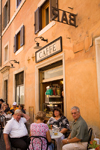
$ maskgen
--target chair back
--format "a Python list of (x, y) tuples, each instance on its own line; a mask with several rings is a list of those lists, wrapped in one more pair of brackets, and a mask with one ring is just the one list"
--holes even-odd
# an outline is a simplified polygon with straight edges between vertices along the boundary
[(87, 150), (90, 148), (88, 148), (91, 140), (93, 129), (91, 128), (90, 127), (88, 131), (89, 137), (88, 141)]
[[(32, 146), (32, 149), (34, 150), (34, 147), (36, 146), (33, 146), (37, 144), (34, 142), (35, 139), (39, 139), (40, 143), (40, 147), (41, 145), (40, 150), (44, 149), (43, 148), (43, 138), (46, 142), (46, 150), (48, 150), (48, 140), (43, 136), (30, 136), (29, 138), (31, 142)], [(36, 141), (37, 141), (38, 140), (36, 140)]]
[(91, 128), (89, 128), (88, 132), (89, 136), (88, 143), (89, 144), (91, 140), (93, 129)]
[(6, 122), (6, 119), (4, 115), (0, 115), (0, 122), (2, 125), (2, 127), (5, 126)]

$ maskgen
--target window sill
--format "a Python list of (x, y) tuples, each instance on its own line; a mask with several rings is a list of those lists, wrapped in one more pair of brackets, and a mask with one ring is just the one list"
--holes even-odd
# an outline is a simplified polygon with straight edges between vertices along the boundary
[(23, 47), (22, 47), (16, 51), (15, 54), (16, 55), (18, 55), (23, 49)]
[(44, 33), (57, 23), (54, 22), (56, 21), (53, 21), (51, 22), (38, 33), (38, 36), (42, 35)]

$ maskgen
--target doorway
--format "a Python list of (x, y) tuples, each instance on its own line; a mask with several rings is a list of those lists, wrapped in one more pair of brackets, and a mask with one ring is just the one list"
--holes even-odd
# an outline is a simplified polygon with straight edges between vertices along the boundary
[(17, 105), (22, 104), (24, 104), (24, 71), (21, 72), (15, 75), (15, 87), (16, 85), (15, 90), (15, 100), (17, 103)]
[[(63, 86), (64, 96), (63, 100), (64, 106), (63, 107), (64, 111), (64, 115), (68, 115), (66, 113), (66, 101), (65, 86), (65, 62), (64, 53), (61, 53), (61, 54), (54, 56), (56, 57), (51, 57), (51, 58), (44, 61), (40, 63), (35, 66), (35, 113), (37, 113), (40, 109), (41, 106), (42, 109), (42, 105), (39, 107), (40, 103), (40, 93), (39, 95), (40, 91), (40, 79), (41, 81), (40, 77), (41, 79), (40, 75), (40, 71), (43, 71), (40, 69), (43, 69), (51, 64), (53, 64), (57, 62), (62, 61), (63, 75)], [(48, 69), (50, 69), (49, 67)]]
[[(39, 86), (39, 110), (46, 111), (47, 116), (49, 115), (48, 113), (53, 110), (54, 107), (61, 107), (59, 108), (63, 110), (61, 111), (64, 111), (63, 104), (63, 99), (62, 95), (63, 87), (63, 66), (62, 61), (63, 60), (59, 61), (44, 67), (39, 70), (39, 78), (40, 76), (39, 81), (40, 81)], [(52, 93), (47, 94), (49, 93), (46, 92), (50, 90)]]

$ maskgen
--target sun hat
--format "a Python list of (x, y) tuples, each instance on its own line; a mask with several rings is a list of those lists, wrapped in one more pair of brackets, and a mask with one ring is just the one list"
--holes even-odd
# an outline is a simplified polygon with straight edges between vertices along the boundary
[(15, 102), (13, 102), (13, 105), (17, 105), (17, 103)]

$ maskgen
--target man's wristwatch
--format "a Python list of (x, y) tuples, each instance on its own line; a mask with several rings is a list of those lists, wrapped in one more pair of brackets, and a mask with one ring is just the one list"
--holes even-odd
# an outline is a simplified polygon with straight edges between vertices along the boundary
[(67, 138), (67, 143), (69, 143), (69, 140)]

